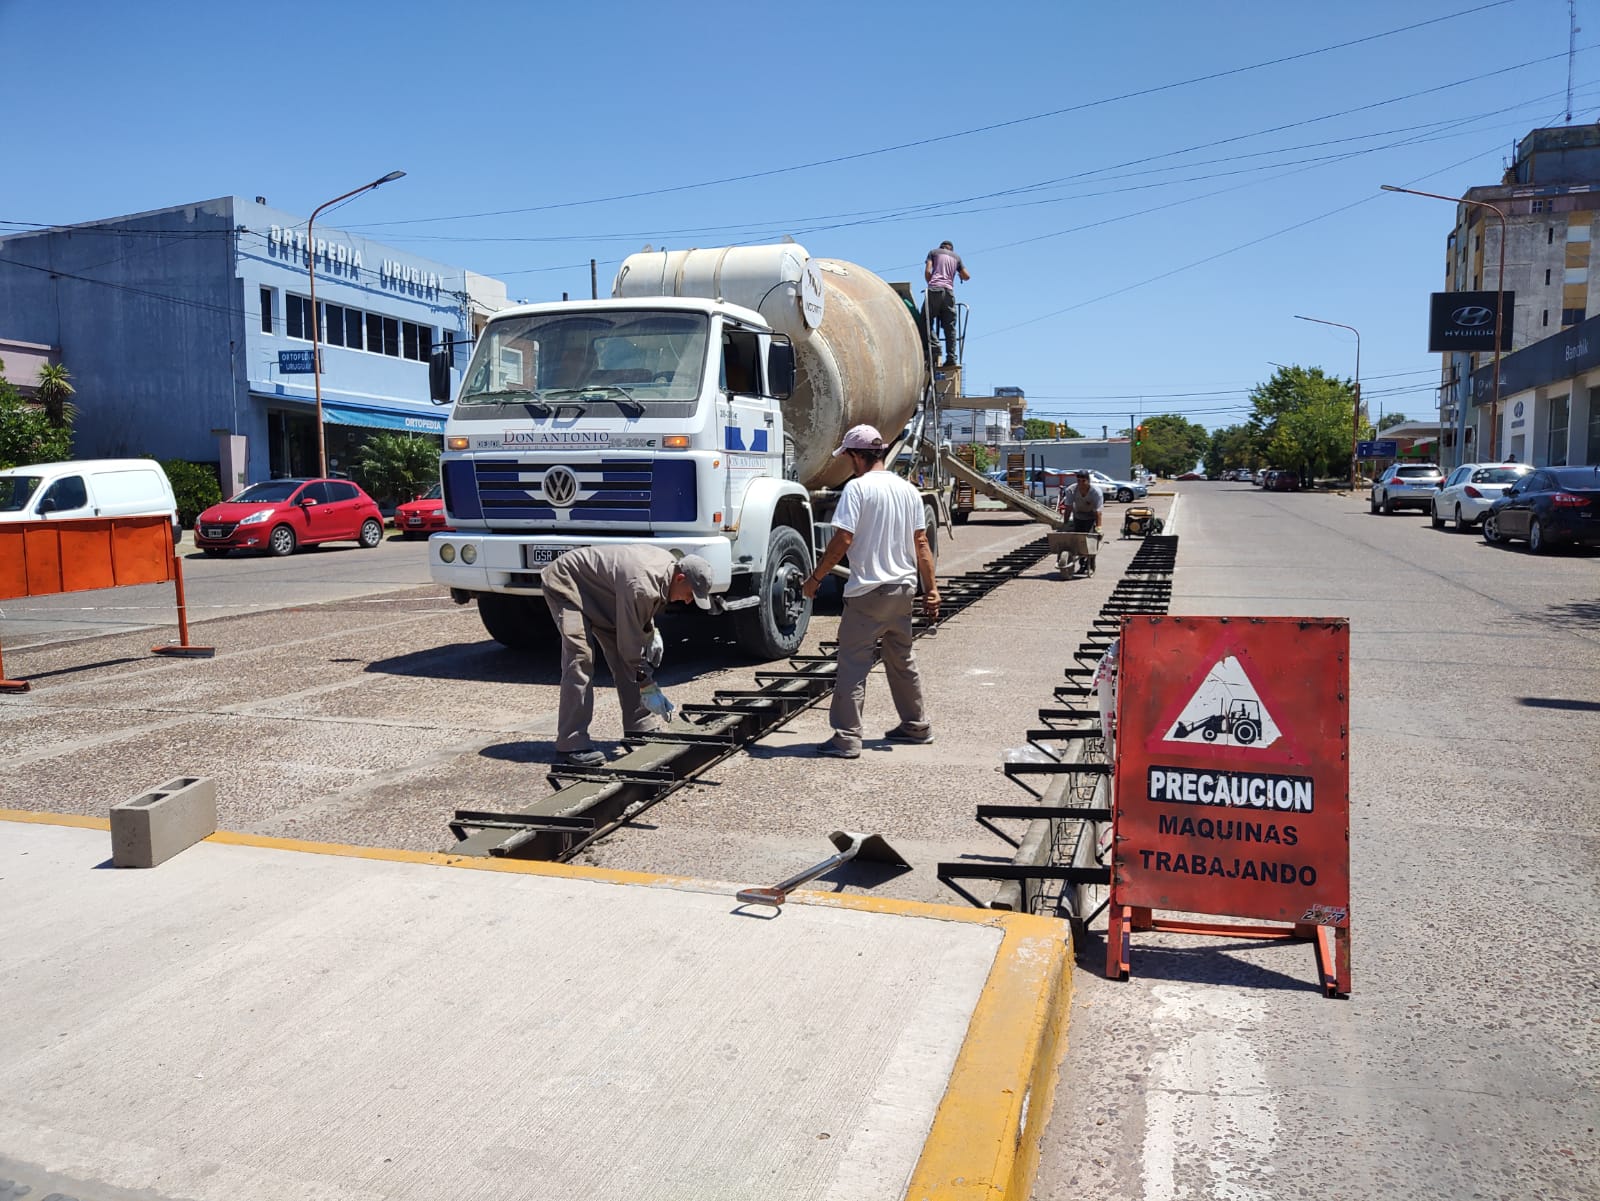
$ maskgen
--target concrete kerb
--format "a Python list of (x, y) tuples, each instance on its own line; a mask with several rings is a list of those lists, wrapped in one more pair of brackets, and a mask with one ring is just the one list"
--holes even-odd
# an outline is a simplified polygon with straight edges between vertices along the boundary
[[(831, 907), (928, 920), (984, 925), (1001, 931), (1001, 943), (977, 1001), (905, 1196), (918, 1201), (963, 1201), (970, 1198), (1024, 1201), (1029, 1196), (1039, 1157), (1039, 1143), (1053, 1107), (1058, 1070), (1065, 1053), (1072, 984), (1068, 929), (1054, 918), (842, 893), (801, 892), (791, 895), (788, 904)], [(532, 861), (472, 857), (262, 837), (219, 831), (203, 841), (215, 844), (467, 870), (530, 875), (733, 896), (735, 885), (663, 875)], [(0, 809), (0, 823), (47, 825), (109, 831), (109, 819)]]

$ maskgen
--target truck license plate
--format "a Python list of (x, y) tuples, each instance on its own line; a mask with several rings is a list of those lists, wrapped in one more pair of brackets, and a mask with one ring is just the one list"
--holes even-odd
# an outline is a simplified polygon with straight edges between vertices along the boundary
[(524, 546), (524, 566), (530, 568), (547, 565), (566, 552), (576, 548), (569, 546), (545, 546)]

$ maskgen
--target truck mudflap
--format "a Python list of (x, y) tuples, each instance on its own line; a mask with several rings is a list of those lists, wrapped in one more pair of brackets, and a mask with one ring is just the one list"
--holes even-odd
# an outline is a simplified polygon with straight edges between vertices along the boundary
[(725, 537), (668, 537), (644, 539), (627, 536), (568, 538), (558, 536), (485, 534), (457, 532), (436, 535), (429, 539), (429, 567), (431, 580), (448, 588), (471, 593), (507, 593), (534, 595), (540, 593), (539, 576), (544, 566), (564, 552), (588, 545), (648, 543), (680, 554), (699, 554), (711, 564), (714, 592), (723, 594), (732, 585), (734, 576), (731, 545)]

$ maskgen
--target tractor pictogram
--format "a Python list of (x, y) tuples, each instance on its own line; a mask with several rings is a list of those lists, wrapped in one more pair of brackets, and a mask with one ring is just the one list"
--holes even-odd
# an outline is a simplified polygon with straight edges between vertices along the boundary
[(1226, 706), (1220, 706), (1217, 713), (1192, 724), (1178, 723), (1173, 733), (1174, 738), (1185, 739), (1198, 731), (1207, 742), (1215, 742), (1219, 735), (1230, 737), (1240, 745), (1250, 745), (1260, 737), (1262, 727), (1260, 705), (1256, 700), (1239, 699)]

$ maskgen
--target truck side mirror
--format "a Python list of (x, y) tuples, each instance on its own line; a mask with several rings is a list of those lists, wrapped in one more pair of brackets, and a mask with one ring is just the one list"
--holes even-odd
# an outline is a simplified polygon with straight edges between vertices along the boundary
[(447, 344), (436, 348), (429, 355), (429, 387), (431, 401), (436, 404), (448, 404), (451, 398), (451, 371), (452, 347)]
[(793, 344), (786, 338), (782, 339), (774, 338), (771, 345), (768, 358), (768, 380), (770, 394), (778, 400), (788, 399), (793, 391), (795, 378), (795, 360)]

